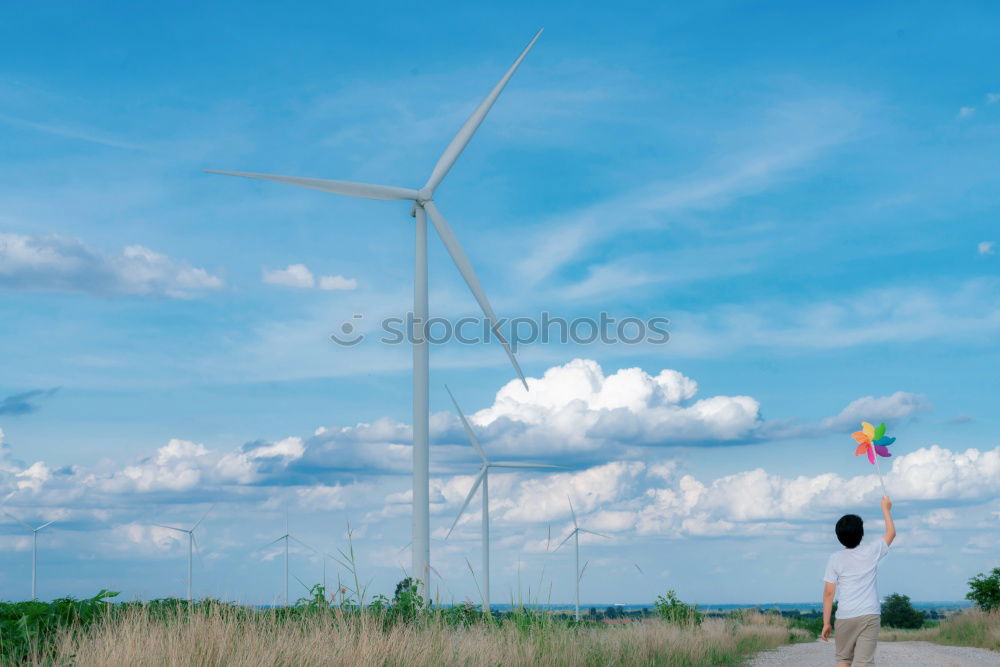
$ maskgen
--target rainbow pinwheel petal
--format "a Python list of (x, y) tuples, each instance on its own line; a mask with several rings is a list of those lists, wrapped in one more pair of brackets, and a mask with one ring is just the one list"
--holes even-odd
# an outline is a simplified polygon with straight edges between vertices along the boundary
[(885, 434), (886, 428), (886, 424), (882, 421), (875, 429), (872, 439), (877, 440), (881, 439)]
[(872, 446), (875, 451), (879, 456), (884, 457), (891, 457), (891, 454), (888, 449), (884, 446), (878, 445), (877, 444)]
[(862, 432), (870, 439), (874, 439), (875, 429), (873, 425), (867, 422), (862, 422)]
[(855, 457), (865, 453), (869, 450), (869, 442), (863, 442), (858, 445), (855, 452)]
[(895, 437), (884, 436), (877, 439), (873, 440), (873, 444), (881, 446), (887, 446), (893, 444), (895, 441)]
[(870, 442), (869, 436), (864, 433), (859, 431), (851, 434), (852, 436), (859, 444), (866, 445)]
[(870, 448), (867, 448), (867, 456), (870, 463), (874, 465), (875, 463), (875, 456), (874, 451), (872, 447), (868, 447)]

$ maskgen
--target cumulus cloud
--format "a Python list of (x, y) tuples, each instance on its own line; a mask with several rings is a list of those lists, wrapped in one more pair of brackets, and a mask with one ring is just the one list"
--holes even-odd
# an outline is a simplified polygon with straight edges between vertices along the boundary
[(983, 241), (978, 244), (977, 249), (979, 255), (984, 256), (990, 255), (994, 255), (996, 251), (995, 248), (995, 242), (991, 241)]
[(957, 119), (966, 119), (971, 118), (975, 114), (976, 110), (974, 107), (961, 107), (957, 115)]
[(322, 276), (318, 283), (318, 288), (325, 290), (351, 290), (356, 289), (358, 283), (356, 279), (349, 279), (339, 275)]
[(313, 274), (304, 264), (293, 264), (284, 269), (270, 270), (265, 270), (262, 278), (264, 283), (269, 284), (295, 288), (306, 289), (314, 287), (315, 281)]
[(320, 276), (318, 280), (310, 270), (303, 264), (293, 264), (284, 269), (270, 270), (264, 270), (262, 279), (264, 283), (269, 284), (302, 289), (311, 289), (315, 287), (324, 290), (354, 290), (358, 284), (356, 279), (348, 279), (341, 275), (334, 275)]
[(569, 451), (597, 452), (611, 445), (687, 445), (737, 443), (755, 439), (757, 430), (763, 425), (758, 401), (750, 396), (715, 396), (695, 400), (698, 388), (695, 381), (674, 370), (666, 369), (653, 376), (639, 368), (629, 368), (607, 375), (595, 360), (576, 359), (566, 364), (548, 369), (541, 378), (528, 378), (530, 391), (525, 391), (519, 382), (512, 381), (499, 391), (492, 406), (474, 413), (470, 419), (493, 444), (495, 452), (508, 454), (544, 452), (552, 454)]
[[(709, 528), (721, 533), (748, 534), (761, 531), (782, 531), (786, 520), (823, 519), (866, 504), (873, 505), (881, 494), (881, 487), (875, 474), (843, 478), (833, 473), (785, 478), (759, 468), (722, 477), (706, 484), (687, 474), (672, 485), (647, 491), (651, 501), (637, 512), (636, 529), (640, 534), (666, 533), (675, 534), (694, 533)], [(942, 500), (976, 502), (988, 501), (1000, 493), (1000, 448), (984, 452), (974, 449), (958, 452), (935, 445), (893, 459), (892, 468), (885, 474), (885, 482), (896, 502)], [(940, 511), (927, 518), (939, 523), (955, 517), (945, 511)]]
[(931, 405), (924, 395), (898, 391), (891, 395), (880, 397), (866, 396), (852, 401), (837, 415), (824, 419), (821, 423), (821, 428), (833, 430), (857, 429), (862, 421), (877, 422), (884, 421), (888, 423), (897, 422), (908, 417), (930, 411)]
[(222, 288), (223, 281), (205, 270), (156, 252), (140, 245), (127, 246), (120, 254), (106, 254), (87, 245), (79, 240), (56, 236), (31, 236), (0, 232), (0, 287), (19, 290), (51, 291), (105, 295), (144, 295), (176, 298), (187, 297), (201, 291)]

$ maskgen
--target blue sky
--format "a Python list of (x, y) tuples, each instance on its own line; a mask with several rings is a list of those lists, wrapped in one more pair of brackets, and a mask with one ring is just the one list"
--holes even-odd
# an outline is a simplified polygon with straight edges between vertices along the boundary
[[(671, 340), (667, 345), (526, 345), (518, 352), (533, 392), (519, 395), (500, 347), (447, 345), (432, 349), (432, 563), (443, 573), (442, 598), (476, 597), (464, 557), (478, 564), (478, 524), (470, 514), (447, 542), (442, 539), (471, 484), (475, 463), (442, 387), (447, 382), (497, 456), (567, 465), (555, 475), (498, 475), (492, 483), (495, 597), (541, 576), (556, 602), (571, 599), (571, 553), (545, 553), (546, 536), (568, 532), (567, 494), (574, 495), (584, 522), (612, 536), (586, 545), (585, 600), (639, 602), (668, 587), (699, 602), (799, 601), (817, 598), (824, 555), (837, 548), (831, 523), (847, 510), (877, 520), (877, 481), (848, 438), (862, 418), (888, 421), (898, 455), (885, 480), (897, 504), (901, 537), (883, 571), (883, 588), (923, 600), (962, 598), (967, 578), (996, 564), (1000, 451), (996, 410), (1000, 292), (997, 249), (1000, 83), (994, 62), (997, 11), (988, 4), (809, 6), (781, 3), (617, 4), (612, 8), (444, 5), (418, 12), (390, 4), (343, 10), (330, 5), (82, 6), (68, 3), (0, 12), (0, 487), (9, 510), (29, 521), (60, 520), (42, 538), (40, 595), (87, 594), (107, 585), (129, 597), (179, 594), (183, 589), (183, 546), (150, 522), (193, 522), (214, 501), (218, 506), (205, 523), (195, 591), (253, 601), (271, 601), (281, 588), (276, 552), (253, 550), (279, 534), (287, 505), (294, 533), (328, 551), (342, 545), (348, 519), (372, 590), (390, 590), (408, 562), (409, 350), (368, 339), (354, 348), (333, 346), (327, 335), (358, 313), (365, 331), (410, 309), (413, 239), (406, 204), (355, 200), (272, 184), (203, 174), (210, 167), (419, 186), (458, 127), (539, 26), (546, 31), (436, 195), (501, 316), (669, 317)], [(439, 241), (431, 234), (431, 313), (453, 319), (478, 312)], [(0, 523), (0, 597), (26, 597), (31, 546), (18, 525)], [(317, 581), (321, 565), (304, 551), (294, 555), (293, 573)]]

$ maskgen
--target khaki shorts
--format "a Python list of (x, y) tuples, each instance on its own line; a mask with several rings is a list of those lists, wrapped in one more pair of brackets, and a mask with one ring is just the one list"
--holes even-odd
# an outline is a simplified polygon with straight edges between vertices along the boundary
[(855, 667), (869, 667), (875, 664), (874, 659), (878, 636), (880, 628), (880, 614), (870, 614), (851, 618), (835, 620), (835, 634), (836, 656), (837, 662), (851, 664)]

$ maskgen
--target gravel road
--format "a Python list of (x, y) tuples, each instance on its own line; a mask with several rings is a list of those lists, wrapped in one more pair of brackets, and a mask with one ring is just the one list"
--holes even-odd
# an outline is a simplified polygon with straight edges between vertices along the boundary
[[(920, 641), (879, 642), (876, 654), (876, 665), (887, 666), (925, 667), (977, 667), (981, 666), (1000, 667), (1000, 653), (977, 648), (946, 646)], [(750, 667), (835, 667), (834, 643), (817, 642), (796, 644), (759, 654), (747, 663)]]

